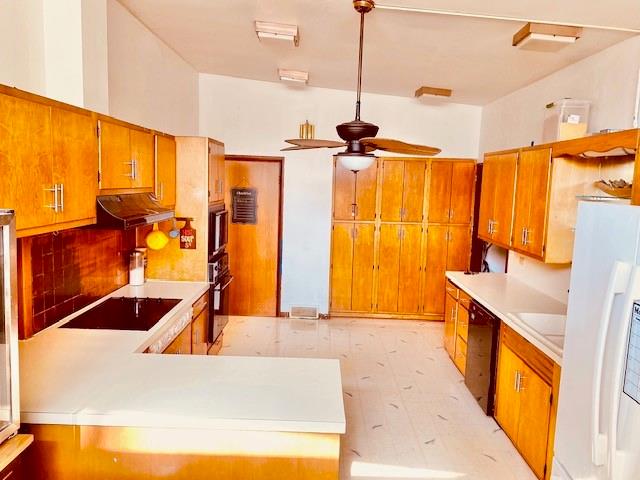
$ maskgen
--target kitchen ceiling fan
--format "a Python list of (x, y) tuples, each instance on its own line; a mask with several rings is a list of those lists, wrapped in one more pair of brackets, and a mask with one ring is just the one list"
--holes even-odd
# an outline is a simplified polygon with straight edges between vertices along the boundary
[(281, 149), (282, 151), (303, 150), (322, 148), (337, 148), (346, 146), (346, 150), (336, 155), (345, 167), (355, 172), (370, 166), (376, 158), (371, 152), (378, 150), (396, 153), (425, 156), (432, 156), (438, 154), (441, 150), (435, 147), (412, 144), (393, 139), (381, 138), (376, 138), (379, 129), (377, 125), (363, 121), (360, 117), (364, 29), (365, 14), (369, 12), (375, 7), (374, 0), (353, 0), (354, 9), (360, 14), (360, 26), (357, 95), (355, 117), (353, 121), (343, 123), (336, 126), (337, 134), (343, 141), (312, 139), (289, 139), (284, 141), (292, 146)]

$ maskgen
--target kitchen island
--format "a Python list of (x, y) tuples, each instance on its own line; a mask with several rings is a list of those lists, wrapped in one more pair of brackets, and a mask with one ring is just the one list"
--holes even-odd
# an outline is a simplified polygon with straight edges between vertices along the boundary
[(27, 431), (36, 435), (31, 457), (35, 478), (212, 478), (212, 471), (219, 479), (266, 478), (275, 473), (282, 478), (337, 479), (340, 435), (346, 431), (339, 362), (335, 360), (282, 358), (147, 354), (143, 352), (179, 318), (189, 311), (192, 304), (209, 286), (203, 283), (167, 282), (148, 282), (143, 288), (124, 287), (109, 296), (170, 297), (182, 300), (149, 331), (93, 330), (58, 328), (82, 310), (20, 344), (21, 376), (21, 415)]

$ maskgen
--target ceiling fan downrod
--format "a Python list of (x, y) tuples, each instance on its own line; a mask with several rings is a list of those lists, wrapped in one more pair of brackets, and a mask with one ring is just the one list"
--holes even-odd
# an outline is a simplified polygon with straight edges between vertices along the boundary
[(365, 22), (364, 15), (369, 12), (375, 7), (374, 0), (354, 0), (353, 5), (355, 10), (360, 13), (360, 26), (359, 47), (358, 70), (357, 90), (356, 113), (355, 119), (360, 121), (361, 90), (362, 84), (363, 47), (364, 41), (364, 24)]

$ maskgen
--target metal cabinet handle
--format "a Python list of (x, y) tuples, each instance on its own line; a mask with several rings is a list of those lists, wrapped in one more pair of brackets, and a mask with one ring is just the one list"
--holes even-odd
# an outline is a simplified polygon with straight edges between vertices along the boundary
[(497, 233), (497, 228), (498, 222), (494, 220), (492, 220), (492, 229), (491, 233), (493, 234)]
[(132, 179), (135, 180), (137, 179), (138, 175), (138, 164), (137, 159), (134, 159), (132, 163), (133, 163), (133, 170)]
[(516, 371), (514, 377), (514, 389), (517, 393), (519, 386), (519, 375), (520, 375), (519, 371)]
[(521, 392), (526, 389), (525, 388), (523, 382), (526, 378), (523, 374), (519, 372), (518, 381), (519, 379), (518, 386), (518, 392)]
[(356, 205), (354, 202), (351, 206), (351, 213), (352, 217), (355, 217), (356, 215)]
[(54, 203), (52, 204), (45, 205), (46, 208), (52, 208), (56, 214), (59, 210), (60, 205), (59, 204), (59, 185), (57, 184), (53, 184), (55, 185), (51, 188), (45, 188), (44, 191), (49, 192), (53, 192), (54, 196)]
[(454, 215), (454, 211), (455, 210), (451, 209), (449, 211), (449, 218), (450, 220), (453, 219)]
[(62, 183), (58, 185), (59, 193), (60, 200), (59, 209), (60, 212), (64, 212), (64, 183), (63, 185)]
[(524, 236), (524, 240), (523, 245), (527, 246), (529, 243), (529, 230), (528, 228), (524, 228), (524, 233), (523, 231)]

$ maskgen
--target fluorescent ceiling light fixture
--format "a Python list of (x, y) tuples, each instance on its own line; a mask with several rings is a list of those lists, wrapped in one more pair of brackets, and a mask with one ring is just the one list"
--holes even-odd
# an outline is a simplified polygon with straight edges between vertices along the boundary
[(255, 29), (257, 35), (260, 40), (267, 39), (283, 40), (292, 43), (296, 48), (299, 44), (299, 33), (298, 26), (296, 25), (281, 24), (261, 21), (255, 21)]
[(512, 45), (525, 50), (544, 51), (550, 52), (559, 50), (568, 45), (575, 43), (582, 33), (582, 28), (578, 27), (537, 23), (528, 23), (513, 36)]
[(442, 88), (426, 86), (422, 86), (415, 91), (415, 97), (418, 98), (422, 96), (432, 96), (447, 97), (451, 97), (452, 93), (451, 89)]
[(308, 72), (294, 70), (278, 69), (278, 74), (281, 81), (299, 84), (307, 84), (309, 76)]

